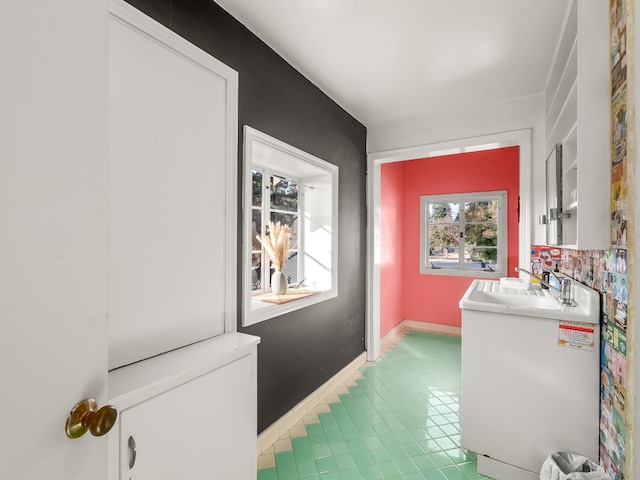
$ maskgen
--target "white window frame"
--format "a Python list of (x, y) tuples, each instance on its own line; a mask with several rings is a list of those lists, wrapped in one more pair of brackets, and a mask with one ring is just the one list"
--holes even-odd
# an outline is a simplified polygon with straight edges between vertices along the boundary
[[(243, 273), (242, 277), (243, 307), (242, 325), (246, 327), (338, 296), (338, 167), (321, 159), (248, 126), (244, 126), (243, 199)], [(266, 170), (271, 174), (298, 181), (301, 187), (298, 258), (299, 272), (306, 287), (319, 292), (313, 295), (281, 304), (270, 304), (254, 301), (251, 287), (252, 247), (252, 170)]]
[[(491, 192), (482, 192), (436, 195), (426, 195), (420, 197), (420, 273), (425, 274), (495, 278), (506, 276), (507, 270), (508, 253), (507, 222), (507, 191), (493, 191)], [(464, 210), (462, 206), (465, 202), (478, 202), (481, 201), (498, 201), (498, 233), (497, 252), (498, 268), (490, 271), (463, 268), (464, 260), (460, 259), (459, 268), (434, 268), (430, 266), (429, 251), (429, 204), (457, 203), (461, 206), (459, 225), (460, 231), (464, 233)], [(459, 239), (459, 252), (464, 252), (464, 238), (462, 235)]]

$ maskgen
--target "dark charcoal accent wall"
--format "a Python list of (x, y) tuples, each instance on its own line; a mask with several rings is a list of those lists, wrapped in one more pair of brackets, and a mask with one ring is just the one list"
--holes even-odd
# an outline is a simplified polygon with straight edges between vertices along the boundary
[[(337, 298), (246, 328), (238, 320), (238, 330), (262, 337), (258, 352), (258, 432), (262, 431), (364, 351), (365, 321), (365, 240), (366, 218), (365, 193), (366, 149), (366, 128), (348, 114), (242, 25), (211, 0), (126, 0), (131, 4), (237, 71), (239, 75), (239, 179), (242, 171), (242, 126), (247, 125), (339, 166), (339, 294)], [(238, 236), (242, 238), (241, 222), (238, 218)], [(241, 265), (239, 259), (238, 270), (240, 281)]]

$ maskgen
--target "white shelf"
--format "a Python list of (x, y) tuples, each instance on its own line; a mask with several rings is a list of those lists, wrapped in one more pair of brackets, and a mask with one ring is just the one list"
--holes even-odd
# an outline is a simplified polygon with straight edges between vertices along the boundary
[(554, 57), (554, 67), (550, 73), (546, 94), (545, 103), (545, 111), (551, 111), (551, 104), (555, 99), (563, 74), (567, 70), (566, 65), (570, 64), (569, 59), (576, 43), (577, 33), (577, 10), (576, 1), (574, 0), (571, 7), (571, 12), (566, 18), (561, 39)]
[(576, 79), (573, 84), (564, 101), (558, 115), (555, 119), (550, 117), (547, 118), (546, 127), (549, 134), (547, 138), (547, 145), (552, 144), (561, 143), (571, 128), (576, 124), (578, 109), (578, 90), (577, 86), (578, 82)]
[(606, 2), (582, 2), (574, 1), (553, 66), (547, 91), (545, 125), (546, 154), (550, 153), (557, 143), (562, 143), (562, 196), (560, 200), (563, 211), (571, 216), (561, 218), (562, 236), (558, 243), (565, 248), (588, 250), (605, 250), (610, 248), (610, 229), (609, 192), (610, 188), (609, 125), (611, 95), (610, 90), (609, 29)]
[(571, 91), (575, 84), (577, 77), (577, 41), (574, 40), (569, 57), (561, 75), (559, 83), (547, 112), (547, 122), (554, 123), (560, 115), (565, 105), (565, 101), (569, 96)]

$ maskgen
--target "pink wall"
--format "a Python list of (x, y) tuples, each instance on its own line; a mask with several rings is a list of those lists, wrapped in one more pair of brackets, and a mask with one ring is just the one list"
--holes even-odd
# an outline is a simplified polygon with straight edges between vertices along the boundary
[[(402, 260), (401, 273), (391, 272), (388, 266), (381, 270), (381, 335), (385, 334), (402, 320), (407, 319), (456, 326), (461, 326), (461, 315), (458, 302), (474, 278), (467, 277), (419, 274), (420, 220), (420, 196), (425, 195), (508, 190), (508, 271), (510, 277), (518, 261), (519, 147), (510, 147), (501, 149), (406, 161), (382, 166), (381, 213), (381, 235), (382, 257), (387, 256), (386, 248), (396, 249), (394, 260)], [(403, 207), (403, 215), (393, 212), (394, 206)]]

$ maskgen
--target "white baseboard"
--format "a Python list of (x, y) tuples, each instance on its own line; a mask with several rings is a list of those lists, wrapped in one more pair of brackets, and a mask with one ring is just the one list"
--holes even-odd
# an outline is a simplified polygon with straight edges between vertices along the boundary
[(381, 338), (380, 344), (381, 352), (385, 351), (389, 348), (405, 335), (408, 329), (404, 323), (406, 321), (402, 321)]
[(363, 352), (350, 363), (321, 386), (309, 395), (283, 416), (258, 435), (257, 448), (258, 455), (265, 451), (301, 420), (345, 381), (354, 374), (366, 363), (366, 352)]

